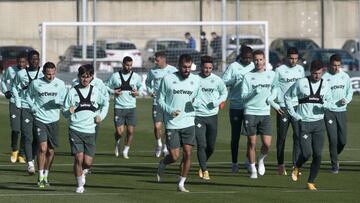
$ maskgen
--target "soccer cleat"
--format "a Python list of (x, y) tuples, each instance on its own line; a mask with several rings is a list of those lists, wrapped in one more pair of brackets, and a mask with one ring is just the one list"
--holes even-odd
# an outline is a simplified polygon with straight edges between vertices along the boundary
[(123, 151), (123, 158), (125, 159), (129, 159), (128, 152)]
[(201, 177), (205, 180), (210, 180), (209, 172), (208, 171), (204, 171), (203, 173), (203, 177)]
[(176, 189), (180, 192), (191, 192), (184, 187), (185, 186), (179, 186), (178, 184), (178, 189)]
[(339, 164), (337, 161), (337, 164), (332, 166), (331, 173), (336, 174), (340, 173), (339, 172)]
[(253, 179), (257, 179), (258, 178), (256, 169), (255, 171), (251, 171), (250, 178)]
[(45, 186), (46, 186), (44, 181), (42, 181), (44, 180), (40, 181), (37, 183), (40, 189), (41, 188), (45, 188)]
[(259, 161), (258, 164), (258, 171), (259, 175), (263, 176), (265, 173), (265, 166), (263, 161)]
[(277, 169), (278, 173), (278, 175), (282, 175), (287, 176), (287, 172), (284, 165), (278, 165)]
[(114, 152), (116, 157), (119, 157), (120, 151), (120, 143), (118, 142), (115, 143), (115, 148)]
[(307, 189), (310, 190), (314, 191), (317, 190), (317, 189), (314, 183), (307, 183)]
[(248, 171), (246, 172), (251, 173), (251, 169), (250, 164), (248, 159), (246, 159), (244, 163), (244, 168)]
[(25, 157), (24, 157), (20, 155), (18, 157), (18, 162), (21, 163), (26, 163), (26, 161)]
[(85, 190), (83, 186), (79, 186), (81, 187), (77, 187), (75, 191), (77, 193), (81, 193), (79, 194), (84, 193)]
[(48, 177), (46, 176), (45, 175), (43, 181), (45, 185), (46, 186), (50, 186), (50, 184), (48, 180)]
[(158, 159), (161, 155), (162, 151), (160, 150), (162, 150), (162, 146), (156, 146), (155, 149), (155, 155)]
[(31, 175), (35, 175), (35, 169), (34, 165), (28, 165), (28, 174)]
[(201, 169), (199, 169), (198, 174), (200, 178), (203, 178), (203, 173)]
[(237, 163), (232, 163), (232, 173), (234, 174), (239, 172), (239, 167)]
[(299, 178), (299, 168), (297, 167), (293, 167), (292, 173), (291, 176), (292, 174), (292, 179), (293, 181), (297, 181)]
[(19, 151), (17, 149), (16, 151), (12, 151), (10, 159), (11, 163), (15, 163), (17, 161), (18, 157), (18, 155)]
[(157, 173), (157, 181), (160, 182), (163, 180), (164, 171), (166, 166), (163, 162), (163, 161), (162, 159), (159, 163)]

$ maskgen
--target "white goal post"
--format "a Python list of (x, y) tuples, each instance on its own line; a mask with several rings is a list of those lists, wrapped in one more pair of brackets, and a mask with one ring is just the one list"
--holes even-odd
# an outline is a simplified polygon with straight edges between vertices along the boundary
[[(143, 21), (141, 22), (44, 22), (39, 25), (40, 30), (41, 42), (41, 63), (44, 64), (47, 60), (47, 52), (46, 54), (47, 46), (47, 33), (49, 27), (92, 27), (96, 28), (101, 27), (149, 27), (164, 26), (168, 27), (179, 26), (218, 26), (222, 27), (221, 35), (222, 40), (222, 44), (226, 44), (226, 26), (239, 26), (236, 28), (246, 25), (252, 26), (253, 25), (258, 25), (263, 26), (264, 44), (265, 45), (264, 49), (266, 57), (267, 63), (269, 59), (269, 40), (268, 21), (184, 21), (152, 22)], [(225, 68), (226, 56), (226, 47), (222, 45), (222, 52), (221, 61), (222, 66), (221, 68), (223, 72)]]

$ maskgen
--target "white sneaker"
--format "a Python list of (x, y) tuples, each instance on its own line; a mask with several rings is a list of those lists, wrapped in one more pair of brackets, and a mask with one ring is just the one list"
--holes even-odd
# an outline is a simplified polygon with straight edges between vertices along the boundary
[(83, 186), (79, 187), (77, 187), (75, 191), (77, 193), (83, 193), (85, 190)]
[(263, 176), (265, 173), (265, 166), (263, 161), (259, 161), (258, 164), (258, 171), (259, 175)]
[(116, 157), (119, 157), (120, 151), (120, 143), (116, 142), (115, 144), (115, 148), (114, 152)]
[(238, 173), (239, 169), (239, 167), (237, 163), (232, 163), (232, 172), (233, 174)]
[(155, 149), (155, 155), (158, 159), (161, 155), (162, 146), (156, 146)]
[(178, 191), (181, 192), (191, 192), (184, 187), (185, 186), (179, 186), (178, 184)]
[(166, 166), (163, 162), (163, 161), (162, 159), (159, 163), (157, 173), (157, 181), (160, 182), (163, 180), (164, 171)]
[(29, 175), (34, 175), (35, 173), (35, 169), (34, 165), (30, 165), (32, 164), (28, 165), (28, 171)]
[(123, 151), (123, 158), (125, 159), (129, 159), (128, 152)]
[(250, 178), (253, 179), (257, 179), (258, 178), (256, 169), (255, 171), (252, 171), (250, 175)]

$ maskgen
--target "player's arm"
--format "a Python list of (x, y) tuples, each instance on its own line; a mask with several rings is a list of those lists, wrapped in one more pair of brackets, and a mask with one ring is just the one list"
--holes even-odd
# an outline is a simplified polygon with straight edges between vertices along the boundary
[(145, 81), (145, 86), (146, 84), (147, 91), (149, 95), (153, 96), (154, 92), (153, 84), (153, 80), (154, 78), (151, 70), (150, 70), (147, 75), (147, 77)]
[(255, 96), (258, 92), (256, 89), (253, 89), (247, 77), (245, 77), (242, 83), (241, 88), (242, 86), (241, 100), (246, 103), (248, 101)]
[(219, 80), (217, 88), (219, 93), (219, 96), (215, 102), (214, 101), (214, 106), (219, 106), (221, 103), (226, 101), (228, 94), (228, 93), (225, 83), (223, 81)]
[(132, 93), (133, 96), (135, 97), (140, 95), (140, 92), (144, 91), (143, 90), (141, 77), (138, 75), (137, 76), (137, 81), (135, 85), (135, 88), (133, 88)]
[[(97, 112), (99, 113), (96, 117), (96, 123), (100, 123), (103, 119), (104, 120), (108, 112), (109, 106), (109, 100), (107, 98), (103, 97), (97, 97), (97, 102), (99, 106), (100, 109), (98, 110), (101, 110)], [(102, 93), (100, 92), (99, 92), (100, 94)]]
[(75, 110), (75, 109), (74, 105), (72, 101), (73, 101), (72, 94), (72, 89), (70, 89), (67, 94), (65, 98), (63, 109), (63, 111), (62, 111), (65, 118), (70, 118), (71, 114), (73, 114)]
[(346, 84), (346, 90), (345, 88), (346, 94), (344, 99), (345, 99), (344, 103), (345, 101), (345, 104), (347, 104), (351, 102), (352, 100), (353, 95), (353, 91), (351, 82), (350, 77), (347, 77)]
[(20, 77), (19, 72), (18, 72), (15, 77), (13, 83), (11, 85), (11, 90), (14, 97), (15, 103), (17, 108), (21, 108), (21, 99), (19, 93), (19, 92), (23, 90), (21, 90), (21, 85), (20, 81), (21, 81)]
[(38, 107), (36, 104), (37, 97), (36, 99), (37, 94), (36, 90), (34, 86), (35, 82), (31, 82), (29, 86), (27, 92), (26, 90), (25, 99), (26, 100), (30, 108), (33, 113), (37, 112), (38, 108)]
[(231, 87), (235, 84), (236, 80), (234, 76), (232, 65), (230, 64), (225, 71), (222, 76), (222, 79), (226, 85), (227, 86)]
[(172, 114), (177, 111), (177, 110), (173, 108), (167, 104), (166, 104), (165, 100), (166, 96), (166, 89), (168, 88), (166, 84), (166, 80), (164, 78), (161, 82), (161, 84), (158, 92), (156, 98), (158, 98), (157, 102), (164, 111), (170, 114)]
[(295, 98), (298, 99), (299, 90), (298, 89), (299, 80), (291, 86), (285, 94), (284, 96), (284, 100), (286, 108), (289, 114), (296, 120), (300, 120), (302, 119), (300, 115), (295, 111), (293, 102), (291, 101)]

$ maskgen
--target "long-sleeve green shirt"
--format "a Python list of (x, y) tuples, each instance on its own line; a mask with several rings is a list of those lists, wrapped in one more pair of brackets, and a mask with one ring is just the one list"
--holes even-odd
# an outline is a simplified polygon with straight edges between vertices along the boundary
[[(8, 67), (2, 76), (1, 83), (2, 91), (4, 94), (8, 91), (11, 91), (12, 93), (12, 86), (16, 75), (18, 71), (22, 70), (19, 68), (15, 65), (16, 66), (12, 66)], [(12, 103), (15, 103), (15, 100), (13, 95), (10, 99), (11, 104)]]

